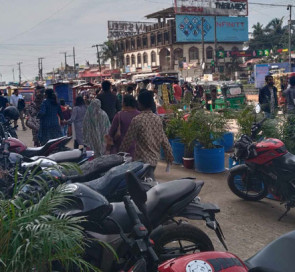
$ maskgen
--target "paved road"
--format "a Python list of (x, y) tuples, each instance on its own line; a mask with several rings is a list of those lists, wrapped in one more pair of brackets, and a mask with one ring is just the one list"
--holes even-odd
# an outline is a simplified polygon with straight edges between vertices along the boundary
[[(156, 170), (156, 178), (160, 181), (167, 181), (179, 178), (188, 177), (194, 177), (205, 182), (204, 186), (200, 194), (202, 202), (211, 202), (219, 205), (221, 212), (217, 217), (221, 225), (224, 232), (229, 250), (243, 259), (250, 257), (267, 244), (277, 237), (294, 229), (295, 225), (295, 210), (293, 210), (280, 222), (276, 221), (284, 211), (284, 207), (279, 202), (267, 199), (259, 202), (248, 202), (240, 199), (233, 194), (229, 189), (227, 185), (227, 172), (219, 174), (203, 174), (190, 170), (185, 169), (181, 166), (173, 165), (169, 174), (165, 172), (166, 166), (165, 162), (160, 162)], [(196, 221), (191, 222), (202, 228), (209, 236), (212, 240), (216, 250), (223, 250), (223, 248), (213, 231), (209, 230), (202, 221), (196, 222)], [(32, 146), (31, 135), (31, 130), (25, 132), (18, 131), (19, 138), (23, 140), (30, 146)], [(228, 154), (226, 154), (226, 162), (228, 159)]]

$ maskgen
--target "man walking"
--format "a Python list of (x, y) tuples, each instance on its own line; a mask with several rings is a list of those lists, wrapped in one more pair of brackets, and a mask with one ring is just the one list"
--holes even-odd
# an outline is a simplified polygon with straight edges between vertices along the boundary
[[(15, 89), (13, 94), (11, 95), (10, 100), (10, 104), (15, 107), (19, 110), (20, 117), (23, 129), (25, 132), (26, 128), (24, 122), (24, 118), (25, 102), (23, 97), (20, 93), (19, 95), (18, 89)], [(14, 122), (15, 128), (17, 125), (17, 120), (15, 120)]]
[(290, 114), (295, 114), (295, 76), (291, 76), (289, 80), (290, 86), (288, 89), (283, 92), (283, 96), (286, 97), (287, 107), (287, 113)]
[(97, 100), (98, 98), (101, 102), (101, 109), (106, 112), (109, 118), (109, 119), (111, 123), (116, 113), (121, 110), (120, 102), (116, 96), (116, 95), (112, 93), (111, 88), (111, 82), (106, 80), (102, 82), (102, 93), (99, 93), (97, 96)]
[(259, 102), (261, 106), (262, 111), (264, 111), (266, 117), (269, 118), (274, 118), (278, 104), (277, 89), (274, 85), (274, 81), (272, 76), (268, 74), (265, 78), (267, 85), (263, 87), (263, 88), (259, 90)]
[(173, 156), (170, 144), (164, 132), (162, 122), (160, 117), (152, 112), (153, 101), (153, 93), (149, 91), (144, 91), (139, 94), (138, 99), (139, 107), (142, 112), (138, 115), (132, 119), (131, 123), (127, 132), (120, 147), (120, 151), (127, 152), (129, 148), (134, 142), (136, 143), (135, 152), (135, 160), (139, 160), (145, 163), (149, 163), (153, 168), (149, 176), (154, 180), (154, 171), (157, 165), (158, 160), (160, 156), (160, 147), (162, 146), (164, 150), (168, 164), (173, 162)]

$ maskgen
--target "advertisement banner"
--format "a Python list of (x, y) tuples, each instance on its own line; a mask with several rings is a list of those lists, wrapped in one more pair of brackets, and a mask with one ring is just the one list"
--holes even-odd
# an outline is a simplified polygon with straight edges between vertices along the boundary
[[(202, 40), (202, 17), (200, 16), (186, 15), (176, 15), (176, 34), (177, 42), (201, 42)], [(203, 25), (204, 31), (204, 40), (205, 42), (209, 42), (214, 41), (214, 17), (205, 16)]]
[(118, 21), (108, 21), (108, 39), (112, 40), (127, 37), (132, 36), (143, 33), (146, 31), (146, 27), (154, 24), (155, 23), (147, 22), (138, 22)]
[[(205, 16), (183, 15), (176, 15), (176, 38), (177, 42), (202, 42), (202, 17), (204, 21), (203, 25), (204, 29), (204, 42), (214, 42), (215, 38), (215, 21), (213, 16)], [(217, 17), (216, 24), (216, 30), (217, 42), (243, 42), (248, 41), (248, 17)]]
[(248, 17), (217, 17), (216, 23), (217, 33), (217, 41), (220, 42), (243, 42), (248, 41)]
[(267, 64), (258, 64), (254, 66), (255, 85), (256, 88), (262, 88), (265, 84), (265, 76), (269, 74), (269, 65)]
[(248, 16), (248, 0), (175, 0), (175, 14), (186, 14), (203, 15), (226, 16)]

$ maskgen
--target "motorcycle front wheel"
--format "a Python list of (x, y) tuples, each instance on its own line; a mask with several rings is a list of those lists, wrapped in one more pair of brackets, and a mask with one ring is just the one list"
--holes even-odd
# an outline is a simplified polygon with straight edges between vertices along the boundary
[(163, 262), (170, 259), (179, 257), (184, 255), (207, 251), (214, 251), (214, 247), (209, 237), (202, 230), (192, 225), (183, 223), (179, 225), (175, 224), (164, 226), (165, 230), (161, 236), (156, 240), (154, 240), (155, 244), (155, 251), (159, 258), (160, 262)]
[(228, 177), (228, 185), (232, 192), (239, 197), (245, 200), (252, 201), (258, 201), (266, 197), (268, 193), (268, 189), (266, 183), (261, 179), (259, 177), (252, 173), (248, 173), (246, 169), (242, 169), (240, 170), (233, 172), (235, 173), (230, 173)]

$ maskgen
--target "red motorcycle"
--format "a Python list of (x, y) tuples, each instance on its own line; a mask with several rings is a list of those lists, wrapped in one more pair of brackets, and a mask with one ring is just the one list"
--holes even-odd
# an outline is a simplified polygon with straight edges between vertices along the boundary
[(295, 177), (294, 173), (295, 167), (295, 156), (288, 152), (283, 142), (277, 139), (270, 138), (264, 139), (258, 142), (253, 142), (266, 118), (265, 117), (261, 122), (255, 123), (252, 127), (251, 137), (244, 135), (235, 143), (233, 161), (242, 163), (242, 164), (234, 166), (230, 171), (228, 178), (228, 185), (232, 192), (241, 198), (251, 201), (258, 201), (264, 198), (270, 193), (283, 203), (285, 204), (286, 212), (278, 219), (281, 220), (295, 205)]
[(44, 146), (31, 148), (32, 147), (27, 147), (23, 142), (18, 139), (14, 138), (10, 138), (8, 139), (10, 146), (9, 151), (13, 153), (17, 153), (20, 154), (25, 157), (29, 158), (37, 156), (47, 156), (56, 152), (70, 150), (70, 149), (66, 147), (66, 145), (71, 139), (71, 137), (67, 137), (65, 136), (59, 138), (53, 139), (48, 141)]
[[(295, 231), (285, 234), (269, 244), (256, 254), (247, 260), (243, 261), (233, 254), (226, 252), (206, 252), (193, 254), (170, 260), (162, 264), (158, 268), (158, 272), (248, 272), (294, 272), (295, 263), (294, 259), (295, 241)], [(137, 270), (138, 272), (145, 270)], [(136, 269), (131, 271), (136, 272)]]

